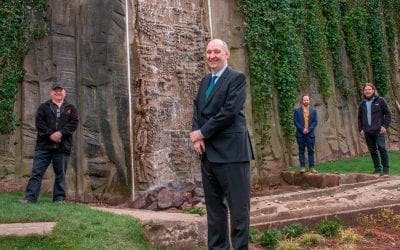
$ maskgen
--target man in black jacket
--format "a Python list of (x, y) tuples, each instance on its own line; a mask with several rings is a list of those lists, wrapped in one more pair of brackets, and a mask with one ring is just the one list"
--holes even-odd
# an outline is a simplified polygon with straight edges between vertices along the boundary
[(35, 152), (32, 169), (32, 173), (27, 185), (25, 194), (25, 198), (19, 201), (21, 203), (31, 203), (37, 201), (39, 194), (43, 175), (51, 162), (52, 163), (55, 176), (53, 191), (53, 202), (63, 202), (66, 197), (65, 176), (69, 157), (71, 152), (72, 144), (72, 135), (78, 125), (78, 116), (76, 108), (71, 104), (64, 100), (66, 92), (63, 86), (59, 82), (54, 82), (52, 86), (51, 94), (51, 99), (41, 104), (37, 110), (36, 119), (37, 136)]
[[(389, 173), (389, 169), (388, 156), (385, 144), (385, 134), (391, 120), (391, 113), (388, 106), (383, 98), (379, 97), (378, 93), (374, 85), (370, 83), (366, 83), (363, 88), (363, 101), (360, 103), (358, 113), (358, 129), (361, 135), (364, 136), (373, 161), (375, 170), (374, 171), (375, 174), (380, 174), (386, 177)], [(378, 150), (380, 155), (380, 159), (379, 161)], [(383, 166), (383, 172), (381, 171)]]

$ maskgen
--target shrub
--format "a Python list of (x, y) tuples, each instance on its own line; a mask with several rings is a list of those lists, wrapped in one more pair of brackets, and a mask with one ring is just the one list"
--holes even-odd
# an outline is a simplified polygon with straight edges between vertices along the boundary
[(301, 250), (301, 249), (298, 243), (291, 240), (282, 240), (277, 243), (276, 250)]
[(319, 244), (323, 242), (324, 241), (324, 237), (322, 235), (313, 233), (306, 233), (308, 234), (303, 234), (300, 238), (300, 243), (305, 246), (311, 246)]
[(400, 226), (400, 214), (395, 214), (395, 212), (390, 208), (385, 208), (381, 210), (379, 216), (381, 222), (386, 226), (393, 228), (399, 228)]
[(351, 243), (353, 243), (358, 241), (362, 238), (361, 237), (357, 232), (356, 233), (353, 229), (350, 228), (340, 231), (340, 238), (342, 242)]
[(321, 222), (317, 224), (316, 228), (315, 228), (317, 232), (325, 236), (330, 237), (337, 235), (341, 229), (342, 229), (343, 225), (342, 221), (340, 219), (336, 218), (337, 219), (331, 220), (325, 219), (321, 221)]
[(281, 237), (281, 233), (279, 230), (272, 228), (268, 230), (263, 232), (257, 240), (257, 243), (262, 244), (260, 245), (266, 246), (267, 249), (274, 249), (278, 241)]
[(251, 243), (252, 242), (257, 242), (257, 240), (259, 236), (260, 232), (256, 229), (254, 228), (250, 228), (249, 235)]
[(300, 236), (306, 232), (307, 231), (307, 227), (302, 225), (303, 224), (294, 223), (296, 224), (291, 224), (284, 227), (281, 232), (287, 238), (296, 238)]

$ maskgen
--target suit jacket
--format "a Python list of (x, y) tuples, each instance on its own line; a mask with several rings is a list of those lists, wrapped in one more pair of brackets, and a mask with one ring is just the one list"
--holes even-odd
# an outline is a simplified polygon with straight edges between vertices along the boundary
[[(296, 126), (296, 137), (301, 137), (305, 134), (303, 134), (304, 126), (304, 115), (302, 107), (301, 107), (294, 109), (294, 119), (293, 117), (295, 128)], [(315, 127), (317, 126), (318, 122), (317, 112), (315, 108), (309, 108), (308, 127), (309, 133), (307, 134), (311, 137), (315, 137)]]
[(246, 162), (254, 159), (252, 147), (246, 124), (246, 120), (244, 110), (244, 105), (246, 97), (246, 78), (244, 74), (227, 67), (218, 80), (207, 100), (205, 100), (205, 93), (212, 74), (209, 74), (202, 79), (198, 91), (196, 98), (193, 104), (193, 112), (192, 131), (200, 129), (205, 141), (205, 155), (210, 162), (220, 163), (239, 162)]

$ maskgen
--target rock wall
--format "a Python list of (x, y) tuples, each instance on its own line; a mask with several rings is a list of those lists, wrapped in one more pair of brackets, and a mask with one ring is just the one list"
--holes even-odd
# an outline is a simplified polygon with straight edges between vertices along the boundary
[[(128, 1), (129, 59), (126, 44), (125, 1), (106, 0), (102, 1), (92, 0), (49, 0), (49, 10), (51, 35), (37, 42), (23, 63), (27, 72), (20, 89), (20, 95), (16, 106), (21, 125), (14, 134), (1, 136), (1, 155), (15, 159), (16, 170), (13, 174), (27, 178), (30, 173), (36, 137), (34, 121), (36, 110), (40, 103), (49, 98), (51, 80), (56, 79), (66, 83), (67, 100), (78, 107), (80, 119), (80, 124), (75, 136), (75, 144), (68, 171), (68, 186), (70, 198), (82, 201), (106, 201), (114, 204), (124, 201), (135, 191), (144, 191), (171, 181), (200, 183), (199, 161), (192, 150), (188, 135), (191, 128), (192, 104), (199, 81), (205, 72), (204, 53), (208, 32), (205, 0)], [(42, 187), (43, 191), (50, 191), (52, 184), (52, 171), (47, 171)], [(130, 81), (128, 84), (128, 59), (130, 63)]]
[[(198, 159), (191, 147), (188, 134), (191, 128), (192, 103), (199, 81), (206, 71), (204, 50), (209, 37), (225, 39), (231, 47), (230, 65), (248, 75), (246, 51), (243, 44), (244, 29), (242, 17), (234, 1), (228, 0), (210, 1), (212, 7), (208, 10), (208, 0), (164, 0), (160, 1), (128, 0), (128, 27), (125, 22), (126, 14), (125, 1), (105, 0), (49, 0), (50, 36), (36, 42), (23, 64), (27, 72), (20, 88), (16, 111), (21, 122), (14, 134), (0, 136), (0, 156), (15, 160), (15, 170), (0, 171), (4, 175), (29, 177), (36, 138), (34, 123), (36, 109), (40, 103), (48, 99), (52, 79), (59, 79), (67, 85), (67, 99), (78, 107), (81, 122), (75, 136), (75, 144), (68, 171), (68, 186), (70, 198), (85, 202), (100, 201), (119, 203), (127, 200), (135, 192), (136, 197), (138, 193), (172, 182), (193, 182), (199, 185), (201, 179)], [(358, 155), (368, 152), (363, 139), (358, 135), (356, 126), (357, 108), (356, 97), (345, 100), (341, 98), (340, 90), (334, 88), (333, 95), (325, 103), (319, 93), (318, 81), (309, 73), (310, 84), (300, 91), (310, 93), (319, 115), (319, 125), (317, 130), (316, 163)], [(273, 116), (271, 120), (271, 140), (262, 149), (253, 143), (259, 156), (265, 160), (265, 164), (253, 162), (252, 174), (254, 178), (277, 174), (285, 166), (297, 164), (297, 148), (295, 144), (285, 145), (280, 126), (277, 106), (278, 100), (274, 97)], [(389, 147), (393, 149), (399, 149), (399, 116), (393, 107), (394, 118), (390, 131)], [(252, 127), (251, 94), (251, 82), (248, 76), (246, 112), (253, 142), (257, 139)], [(352, 79), (351, 66), (344, 51), (342, 59), (346, 79)], [(43, 184), (43, 191), (50, 191), (52, 184), (52, 171), (47, 172)], [(394, 86), (388, 100), (392, 105), (400, 96), (399, 89)], [(127, 29), (129, 33), (127, 48), (126, 37)], [(128, 65), (131, 73), (128, 80)]]

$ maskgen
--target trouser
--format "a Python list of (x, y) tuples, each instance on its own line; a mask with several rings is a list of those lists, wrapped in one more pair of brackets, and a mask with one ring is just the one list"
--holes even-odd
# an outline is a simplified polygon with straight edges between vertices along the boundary
[(249, 162), (231, 163), (210, 163), (205, 156), (202, 161), (202, 176), (207, 213), (208, 235), (208, 249), (230, 249), (228, 222), (228, 209), (230, 218), (230, 230), (231, 242), (234, 249), (248, 249), (249, 237), (250, 211), (250, 175)]
[[(365, 134), (365, 137), (366, 141), (371, 157), (373, 161), (375, 172), (380, 173), (383, 166), (383, 173), (387, 175), (389, 171), (388, 156), (385, 144), (385, 138), (384, 134), (379, 134), (375, 135)], [(379, 154), (380, 156), (380, 160), (379, 158)]]
[(314, 159), (314, 158), (315, 138), (308, 135), (304, 135), (300, 137), (296, 137), (297, 143), (298, 143), (299, 155), (300, 166), (303, 167), (305, 167), (305, 150), (307, 147), (308, 157), (309, 167), (312, 168), (315, 166)]
[(51, 149), (49, 150), (36, 150), (33, 162), (32, 173), (27, 185), (25, 195), (25, 199), (36, 202), (38, 198), (41, 186), (42, 178), (50, 163), (52, 163), (55, 177), (53, 188), (53, 201), (61, 201), (65, 200), (66, 195), (65, 178), (66, 172), (69, 156), (69, 154), (61, 152), (55, 149)]

